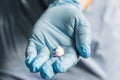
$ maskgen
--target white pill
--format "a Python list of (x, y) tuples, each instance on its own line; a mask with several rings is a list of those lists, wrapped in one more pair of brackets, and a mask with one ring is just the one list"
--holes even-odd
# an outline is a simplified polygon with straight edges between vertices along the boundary
[(64, 49), (62, 47), (58, 46), (57, 45), (55, 56), (59, 57), (63, 55), (64, 53)]

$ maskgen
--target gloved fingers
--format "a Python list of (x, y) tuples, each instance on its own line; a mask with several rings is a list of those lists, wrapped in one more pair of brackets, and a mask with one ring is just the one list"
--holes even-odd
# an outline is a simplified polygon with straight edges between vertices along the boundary
[(40, 69), (43, 64), (49, 59), (50, 55), (50, 53), (47, 47), (41, 47), (40, 50), (38, 50), (39, 53), (38, 54), (33, 60), (30, 64), (30, 68), (29, 66), (31, 72), (39, 72)]
[(37, 52), (35, 43), (32, 41), (30, 41), (27, 46), (26, 51), (26, 58), (25, 62), (27, 66), (28, 68), (33, 59), (37, 56)]
[(80, 53), (80, 57), (81, 56), (84, 58), (86, 58), (90, 56), (91, 48), (90, 49), (91, 37), (91, 28), (90, 30), (91, 26), (85, 17), (81, 14), (79, 19), (77, 19), (77, 25), (75, 29), (75, 37), (76, 47), (79, 53)]
[(65, 53), (63, 56), (59, 57), (60, 58), (56, 60), (53, 64), (54, 71), (58, 73), (66, 72), (67, 70), (76, 64), (77, 64), (78, 60), (78, 57), (76, 52), (71, 48), (70, 47), (70, 51), (66, 52)]
[(31, 72), (38, 72), (43, 63), (49, 59), (50, 55), (50, 53), (47, 47), (34, 44), (36, 43), (32, 41), (30, 41), (26, 50), (26, 52), (27, 56), (25, 57), (27, 57), (25, 61), (26, 64), (29, 68)]
[(45, 79), (51, 79), (56, 73), (55, 74), (52, 64), (53, 66), (53, 64), (56, 60), (57, 58), (58, 60), (58, 57), (54, 57), (48, 60), (48, 61), (43, 64), (40, 70), (41, 77)]

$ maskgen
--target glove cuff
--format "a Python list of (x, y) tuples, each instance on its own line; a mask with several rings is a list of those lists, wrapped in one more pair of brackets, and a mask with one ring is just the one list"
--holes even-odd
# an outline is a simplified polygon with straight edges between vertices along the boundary
[(52, 7), (62, 5), (68, 3), (73, 5), (80, 9), (81, 9), (81, 7), (80, 3), (76, 0), (55, 0), (52, 4), (51, 3), (49, 7)]

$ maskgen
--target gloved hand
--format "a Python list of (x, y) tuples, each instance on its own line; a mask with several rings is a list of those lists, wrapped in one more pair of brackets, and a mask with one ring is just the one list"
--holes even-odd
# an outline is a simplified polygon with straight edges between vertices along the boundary
[[(31, 72), (40, 72), (41, 76), (46, 79), (50, 79), (51, 78), (57, 73), (65, 72), (66, 71), (77, 63), (79, 59), (79, 56), (81, 56), (84, 58), (85, 58), (89, 57), (90, 53), (90, 25), (86, 18), (84, 16), (80, 8), (81, 7), (75, 6), (78, 5), (77, 3), (73, 2), (75, 4), (73, 4), (70, 2), (62, 2), (64, 3), (57, 1), (59, 2), (54, 2), (45, 12), (40, 18), (35, 25), (33, 30), (32, 35), (29, 40), (29, 42), (26, 51), (26, 58), (25, 62)], [(64, 49), (65, 53), (65, 54), (59, 57), (55, 57), (55, 51), (57, 46), (61, 46)]]

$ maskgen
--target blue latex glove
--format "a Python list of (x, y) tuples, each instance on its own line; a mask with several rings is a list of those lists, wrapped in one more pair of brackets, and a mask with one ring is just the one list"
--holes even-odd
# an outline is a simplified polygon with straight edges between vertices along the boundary
[[(74, 0), (71, 2), (72, 0), (68, 1), (70, 0), (57, 0), (52, 4), (50, 6), (40, 18), (35, 25), (34, 28), (32, 35), (29, 40), (29, 42), (26, 51), (26, 64), (32, 73), (33, 72), (40, 72), (41, 76), (46, 79), (50, 79), (51, 78), (57, 73), (65, 72), (66, 71), (77, 63), (79, 59), (79, 55), (85, 58), (89, 57), (90, 53), (90, 41), (91, 43), (90, 36), (90, 25), (87, 20), (84, 16), (80, 8), (78, 3)], [(65, 50), (65, 54), (63, 56), (59, 57), (54, 57), (55, 53), (54, 53), (57, 46), (61, 46)], [(63, 2), (60, 2), (61, 1)]]

